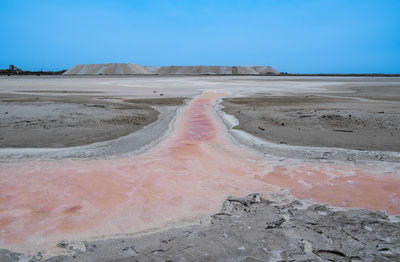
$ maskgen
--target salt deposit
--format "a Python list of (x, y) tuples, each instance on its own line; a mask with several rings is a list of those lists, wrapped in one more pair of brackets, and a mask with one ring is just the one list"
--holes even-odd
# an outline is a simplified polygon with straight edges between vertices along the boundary
[(272, 75), (279, 74), (279, 72), (270, 66), (162, 66), (158, 67), (146, 67), (152, 70), (157, 74), (166, 75)]
[(140, 65), (134, 64), (111, 63), (109, 64), (97, 64), (77, 65), (66, 71), (63, 75), (126, 75), (149, 74), (153, 74), (152, 71)]
[(270, 66), (145, 66), (147, 67), (135, 64), (130, 64), (112, 63), (110, 64), (98, 64), (76, 65), (64, 73), (64, 75), (139, 75), (155, 74), (162, 75), (275, 75), (280, 72)]

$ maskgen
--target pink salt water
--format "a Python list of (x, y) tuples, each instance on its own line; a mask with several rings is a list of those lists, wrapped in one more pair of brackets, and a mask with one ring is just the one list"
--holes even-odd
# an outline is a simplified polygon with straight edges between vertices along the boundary
[(290, 161), (283, 163), (267, 159), (246, 148), (241, 147), (232, 142), (224, 126), (216, 115), (213, 106), (216, 100), (221, 94), (209, 92), (193, 100), (178, 113), (174, 128), (167, 138), (146, 152), (138, 156), (117, 159), (30, 161), (2, 163), (0, 170), (0, 247), (18, 251), (30, 252), (53, 247), (61, 240), (73, 240), (121, 234), (129, 234), (163, 227), (170, 223), (193, 218), (215, 212), (219, 209), (222, 202), (228, 195), (242, 196), (254, 192), (263, 192), (268, 199), (268, 193), (275, 193), (287, 188), (298, 198), (311, 200), (343, 207), (359, 207), (386, 211), (392, 214), (400, 214), (400, 183), (399, 174), (371, 167), (356, 166), (352, 164), (331, 164), (327, 163)]

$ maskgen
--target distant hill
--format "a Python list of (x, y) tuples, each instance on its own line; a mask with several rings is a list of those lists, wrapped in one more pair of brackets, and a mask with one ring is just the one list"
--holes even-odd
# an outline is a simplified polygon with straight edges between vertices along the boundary
[(133, 64), (128, 64), (113, 63), (109, 64), (99, 64), (77, 65), (66, 71), (63, 75), (146, 75), (150, 74), (165, 75), (277, 75), (281, 73), (270, 66), (144, 66)]

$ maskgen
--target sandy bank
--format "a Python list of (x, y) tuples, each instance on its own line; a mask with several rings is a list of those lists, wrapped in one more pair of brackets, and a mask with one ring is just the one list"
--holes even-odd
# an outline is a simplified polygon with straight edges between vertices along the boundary
[(69, 95), (59, 96), (34, 95), (0, 94), (0, 112), (1, 116), (0, 129), (0, 147), (6, 148), (13, 147), (19, 148), (28, 147), (66, 147), (83, 145), (113, 139), (130, 134), (157, 120), (159, 113), (150, 106), (175, 106), (183, 104), (184, 98), (161, 98), (126, 100), (109, 97), (105, 100), (98, 95), (91, 95), (81, 96), (67, 91), (60, 93)]
[(241, 122), (236, 128), (241, 129), (251, 134), (276, 143), (305, 146), (330, 147), (379, 151), (400, 151), (400, 87), (393, 86), (387, 87), (382, 87), (372, 87), (357, 89), (353, 89), (354, 93), (318, 94), (302, 94), (274, 95), (262, 94), (245, 97), (224, 99), (222, 104), (226, 113), (233, 115)]

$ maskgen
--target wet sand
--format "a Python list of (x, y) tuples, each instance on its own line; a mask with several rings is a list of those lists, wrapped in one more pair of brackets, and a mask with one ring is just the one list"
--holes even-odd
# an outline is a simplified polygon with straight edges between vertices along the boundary
[[(59, 90), (55, 94), (75, 94), (60, 96), (49, 96), (50, 91), (30, 91), (30, 93), (38, 92), (43, 95), (9, 94), (0, 94), (0, 147), (7, 148), (46, 148), (80, 146), (102, 141), (106, 141), (130, 134), (157, 120), (159, 112), (151, 106), (178, 106), (184, 104), (184, 98), (162, 98), (127, 100), (110, 97), (91, 96), (91, 92), (71, 92)], [(87, 96), (77, 96), (83, 93)], [(46, 92), (47, 96), (42, 94)]]
[(377, 151), (400, 151), (400, 85), (398, 86), (385, 86), (353, 89), (349, 89), (350, 93), (318, 94), (312, 93), (308, 94), (269, 95), (261, 93), (253, 96), (224, 99), (222, 104), (226, 113), (233, 115), (239, 120), (239, 124), (236, 128), (275, 143), (304, 146), (321, 147), (330, 147)]

